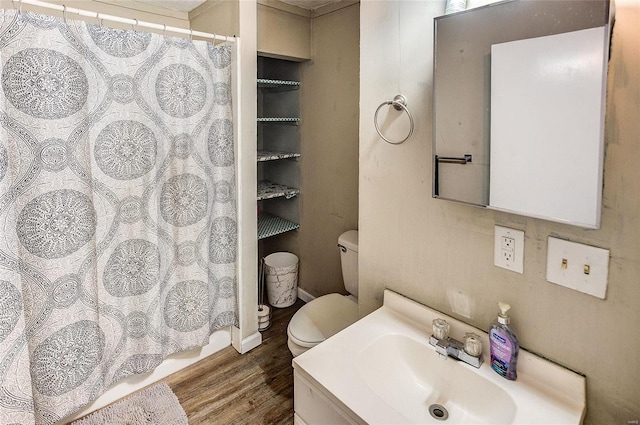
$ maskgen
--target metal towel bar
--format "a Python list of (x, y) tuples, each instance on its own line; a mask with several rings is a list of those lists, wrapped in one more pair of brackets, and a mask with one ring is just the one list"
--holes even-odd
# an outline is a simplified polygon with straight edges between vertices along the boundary
[(472, 154), (464, 154), (464, 157), (447, 157), (435, 155), (434, 168), (434, 196), (439, 197), (439, 164), (442, 163), (456, 164), (465, 165), (468, 163), (472, 162)]

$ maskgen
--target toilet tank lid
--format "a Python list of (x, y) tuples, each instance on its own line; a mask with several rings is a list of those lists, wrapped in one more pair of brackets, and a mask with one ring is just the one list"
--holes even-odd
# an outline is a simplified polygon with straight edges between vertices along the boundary
[(338, 239), (338, 243), (346, 248), (355, 252), (358, 252), (358, 230), (349, 230), (340, 235)]

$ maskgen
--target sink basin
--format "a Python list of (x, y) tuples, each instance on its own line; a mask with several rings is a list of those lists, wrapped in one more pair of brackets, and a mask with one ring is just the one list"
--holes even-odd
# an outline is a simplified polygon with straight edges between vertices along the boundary
[(476, 372), (473, 368), (455, 360), (437, 355), (431, 346), (400, 334), (386, 334), (374, 340), (361, 351), (355, 363), (360, 377), (369, 388), (394, 409), (402, 413), (413, 423), (442, 423), (443, 418), (433, 417), (430, 411), (436, 405), (443, 407), (448, 414), (447, 424), (509, 424), (513, 422), (516, 406), (513, 400), (506, 391)]
[[(506, 380), (490, 367), (488, 335), (480, 330), (385, 289), (383, 306), (310, 350), (293, 359), (295, 424), (385, 424), (466, 424), (581, 424), (586, 410), (586, 378), (521, 348), (518, 360), (518, 377), (516, 381)], [(460, 341), (466, 332), (481, 334), (484, 363), (478, 368), (438, 354), (428, 342), (432, 319), (443, 318), (451, 325), (450, 336)]]

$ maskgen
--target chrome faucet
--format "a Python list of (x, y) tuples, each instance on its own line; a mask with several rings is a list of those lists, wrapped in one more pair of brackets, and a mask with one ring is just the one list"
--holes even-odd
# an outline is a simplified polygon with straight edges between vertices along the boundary
[(435, 319), (433, 322), (433, 335), (430, 336), (429, 341), (430, 345), (434, 346), (437, 353), (442, 356), (449, 357), (462, 361), (474, 367), (478, 368), (483, 364), (482, 349), (482, 342), (479, 336), (473, 333), (467, 333), (464, 338), (464, 344), (457, 340), (448, 336), (449, 330), (449, 325), (444, 319)]

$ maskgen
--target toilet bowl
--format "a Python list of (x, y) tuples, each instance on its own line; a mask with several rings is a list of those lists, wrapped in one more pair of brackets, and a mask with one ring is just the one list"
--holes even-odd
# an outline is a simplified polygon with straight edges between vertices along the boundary
[(357, 255), (358, 249), (358, 232), (353, 229), (342, 234), (338, 239), (338, 246), (341, 252), (341, 261), (343, 278), (345, 286), (350, 295), (344, 295), (336, 293), (328, 294), (317, 298), (307, 303), (295, 313), (290, 321), (287, 329), (288, 339), (288, 346), (294, 357), (301, 354), (357, 321), (358, 317), (358, 305), (357, 301), (358, 285)]
[(358, 315), (358, 304), (350, 297), (335, 293), (331, 293), (312, 300), (295, 313), (290, 322), (287, 330), (288, 338), (288, 346), (294, 357), (304, 352), (357, 321)]

